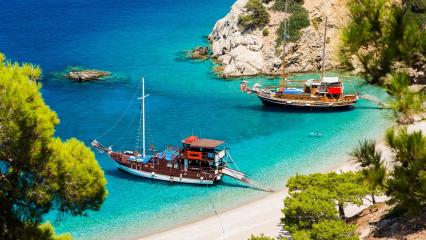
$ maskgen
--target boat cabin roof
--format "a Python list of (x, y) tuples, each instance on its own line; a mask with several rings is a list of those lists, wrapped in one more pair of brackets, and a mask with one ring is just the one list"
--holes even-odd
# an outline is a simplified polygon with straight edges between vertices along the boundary
[(321, 82), (317, 80), (312, 79), (308, 79), (307, 81), (306, 79), (305, 85), (308, 86), (317, 86), (321, 85)]
[(190, 147), (199, 148), (209, 148), (213, 149), (223, 144), (225, 142), (220, 140), (206, 139), (198, 139), (190, 143)]
[(323, 77), (321, 82), (324, 83), (338, 83), (339, 81), (339, 77)]

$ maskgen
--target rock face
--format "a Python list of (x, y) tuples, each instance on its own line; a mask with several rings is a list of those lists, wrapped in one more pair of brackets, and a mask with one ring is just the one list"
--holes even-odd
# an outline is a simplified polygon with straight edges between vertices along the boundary
[(85, 81), (96, 80), (103, 77), (110, 76), (111, 74), (112, 73), (103, 71), (95, 70), (72, 70), (67, 74), (67, 78), (69, 79), (76, 80), (81, 82)]
[(426, 224), (424, 220), (426, 216), (426, 207), (418, 211), (417, 216), (411, 216), (407, 214), (398, 217), (392, 214), (387, 215), (392, 208), (384, 203), (378, 203), (369, 207), (347, 220), (350, 224), (356, 224), (356, 230), (361, 240), (395, 240), (399, 239), (416, 240), (426, 239)]
[[(277, 37), (276, 33), (280, 23), (285, 19), (285, 14), (271, 9), (275, 1), (272, 1), (266, 6), (270, 15), (270, 23), (266, 27), (269, 33), (265, 37), (262, 29), (246, 31), (238, 27), (238, 16), (246, 12), (245, 6), (248, 0), (237, 0), (232, 7), (230, 12), (216, 23), (209, 37), (211, 43), (212, 57), (217, 59), (223, 68), (223, 77), (230, 77), (247, 76), (260, 74), (277, 75), (282, 72), (282, 54), (283, 50), (282, 46), (277, 47), (276, 42)], [(301, 72), (316, 71), (321, 68), (324, 30), (324, 23), (320, 22), (326, 14), (328, 18), (326, 57), (326, 70), (334, 67), (338, 64), (332, 53), (336, 52), (338, 40), (338, 31), (340, 24), (344, 23), (344, 17), (347, 12), (345, 6), (347, 0), (305, 0), (304, 6), (309, 12), (311, 22), (310, 26), (302, 30), (302, 36), (298, 41), (287, 45), (286, 68), (287, 72)]]

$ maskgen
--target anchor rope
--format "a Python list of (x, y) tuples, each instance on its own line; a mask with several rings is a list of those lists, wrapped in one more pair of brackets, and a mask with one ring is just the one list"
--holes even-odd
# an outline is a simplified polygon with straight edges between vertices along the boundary
[[(209, 201), (216, 216), (220, 224), (221, 229), (222, 233), (222, 239), (225, 239), (225, 230), (223, 224), (223, 223), (217, 210), (215, 206), (213, 201), (209, 198), (208, 197), (208, 201)], [(207, 189), (210, 187), (208, 186), (210, 185), (206, 184)]]

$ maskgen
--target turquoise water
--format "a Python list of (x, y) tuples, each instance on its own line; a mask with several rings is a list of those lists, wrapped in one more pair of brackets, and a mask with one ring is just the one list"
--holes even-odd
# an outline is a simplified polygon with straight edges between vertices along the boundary
[[(276, 189), (282, 188), (286, 177), (298, 172), (309, 172), (321, 169), (328, 169), (330, 165), (343, 161), (344, 156), (359, 139), (378, 137), (389, 123), (385, 112), (375, 109), (373, 104), (360, 100), (355, 110), (339, 112), (309, 112), (279, 111), (263, 107), (257, 98), (239, 93), (239, 81), (230, 81), (217, 78), (211, 71), (212, 63), (187, 61), (182, 58), (182, 51), (203, 44), (215, 21), (226, 14), (234, 0), (174, 0), (116, 1), (108, 0), (70, 1), (52, 1), (19, 0), (11, 2), (0, 1), (0, 9), (7, 9), (0, 16), (0, 51), (5, 53), (10, 59), (40, 64), (44, 71), (42, 92), (46, 101), (59, 115), (61, 122), (57, 129), (57, 135), (64, 139), (75, 136), (89, 144), (90, 139), (96, 138), (115, 148), (133, 148), (137, 134), (139, 105), (136, 99), (139, 95), (140, 77), (145, 76), (147, 93), (151, 94), (147, 101), (147, 140), (160, 148), (168, 144), (179, 144), (180, 139), (193, 133), (200, 136), (225, 140), (241, 170), (247, 173), (260, 182)], [(215, 209), (222, 211), (267, 195), (228, 179), (215, 186), (173, 185), (137, 178), (117, 170), (109, 159), (97, 152), (97, 159), (107, 175), (109, 196), (99, 212), (89, 212), (88, 217), (73, 217), (67, 216), (55, 225), (58, 232), (71, 232), (76, 239), (130, 239), (211, 215)], [(88, 83), (74, 83), (56, 75), (68, 66), (80, 66), (111, 71), (115, 74), (107, 80)], [(347, 91), (360, 90), (386, 98), (384, 91), (374, 87), (362, 85), (358, 86), (359, 80), (347, 81)], [(249, 81), (273, 84), (274, 80), (257, 78)], [(318, 138), (309, 136), (309, 132), (321, 132), (325, 136)], [(50, 214), (46, 219), (55, 220)]]

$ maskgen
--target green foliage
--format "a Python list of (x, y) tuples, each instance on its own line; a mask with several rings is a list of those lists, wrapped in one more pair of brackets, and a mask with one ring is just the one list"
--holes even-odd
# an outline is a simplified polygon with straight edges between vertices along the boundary
[(275, 240), (274, 238), (266, 236), (263, 234), (262, 234), (259, 236), (251, 235), (251, 237), (247, 240)]
[[(287, 10), (289, 13), (293, 13), (296, 12), (302, 8), (303, 8), (302, 5), (304, 4), (304, 0), (287, 0), (287, 5), (288, 3)], [(286, 0), (276, 0), (272, 8), (273, 10), (280, 11), (285, 11), (285, 4)]]
[(426, 0), (403, 0), (404, 4), (406, 4), (409, 9), (410, 7), (412, 11), (418, 13), (422, 13), (426, 12)]
[(391, 202), (397, 203), (399, 209), (407, 210), (413, 213), (425, 206), (426, 206), (426, 136), (420, 132), (408, 133), (406, 128), (396, 131), (393, 129), (389, 129), (386, 134), (386, 143), (391, 148), (395, 155), (394, 160), (395, 162), (394, 169), (388, 181), (388, 189), (387, 193), (391, 198)]
[(344, 206), (349, 203), (358, 205), (362, 204), (362, 198), (368, 193), (368, 189), (363, 184), (363, 177), (361, 173), (357, 172), (347, 172), (339, 174), (333, 172), (326, 174), (322, 174), (318, 173), (309, 175), (298, 175), (289, 179), (286, 186), (289, 187), (290, 191), (305, 191), (312, 186), (322, 190), (327, 190), (330, 198), (337, 202), (340, 217), (344, 219)]
[(330, 240), (355, 240), (359, 239), (355, 232), (356, 225), (352, 224), (347, 224), (343, 221), (339, 220), (323, 220), (313, 225), (311, 233), (311, 239)]
[(360, 142), (359, 142), (358, 146), (351, 152), (351, 155), (355, 158), (356, 162), (360, 164), (360, 166), (364, 168), (366, 167), (370, 167), (370, 166), (374, 167), (380, 164), (381, 162), (381, 153), (377, 151), (376, 152), (375, 141), (371, 140), (365, 140)]
[(246, 5), (245, 8), (246, 8), (248, 13), (247, 14), (243, 14), (239, 16), (238, 23), (239, 26), (246, 30), (249, 29), (262, 28), (268, 24), (270, 20), (270, 18), (269, 14), (264, 6), (260, 0), (249, 0)]
[(60, 214), (67, 213), (75, 215), (84, 214), (86, 210), (97, 210), (106, 197), (106, 180), (92, 152), (80, 142), (74, 139), (63, 142), (59, 139), (54, 137), (55, 126), (60, 122), (57, 116), (45, 103), (40, 93), (41, 84), (36, 81), (42, 75), (39, 67), (28, 64), (21, 64), (4, 62), (4, 56), (0, 55), (3, 60), (0, 65), (0, 118), (0, 239), (33, 239), (25, 236), (36, 236), (40, 233), (48, 234), (53, 232), (45, 225), (39, 226), (42, 220), (42, 216), (52, 209), (56, 209)]
[(299, 231), (304, 229), (308, 229), (312, 228), (312, 225), (322, 219), (337, 219), (337, 212), (335, 203), (333, 201), (335, 195), (326, 189), (322, 189), (317, 187), (309, 187), (303, 191), (292, 191), (288, 194), (291, 195), (284, 200), (285, 208), (281, 210), (285, 217), (282, 220), (285, 229), (291, 232)]
[[(299, 40), (301, 35), (301, 30), (304, 28), (308, 27), (310, 24), (309, 17), (309, 13), (302, 5), (297, 2), (293, 2), (292, 9), (293, 10), (288, 12), (292, 12), (288, 20), (288, 30), (287, 34), (288, 36), (288, 40), (292, 42)], [(277, 44), (281, 44), (284, 39), (285, 29), (285, 21), (282, 21), (277, 31), (278, 38), (277, 39)]]
[(74, 138), (68, 140), (64, 142), (57, 138), (52, 140), (49, 146), (52, 150), (51, 158), (46, 167), (51, 171), (47, 180), (52, 189), (56, 194), (57, 208), (62, 212), (69, 213), (73, 215), (81, 215), (87, 210), (98, 210), (105, 198), (105, 189), (106, 181), (92, 151), (81, 142)]
[(318, 30), (321, 23), (322, 23), (322, 19), (321, 17), (318, 17), (314, 18), (311, 20), (312, 24), (316, 30)]
[(311, 237), (311, 232), (308, 230), (299, 230), (301, 231), (296, 231), (291, 234), (293, 240), (309, 240), (313, 239)]
[[(345, 229), (341, 233), (343, 239), (343, 236), (353, 236), (345, 234), (352, 228), (349, 226), (343, 226), (344, 221), (340, 222), (339, 218), (344, 218), (344, 206), (349, 203), (360, 205), (362, 204), (362, 197), (368, 193), (368, 188), (363, 185), (363, 177), (361, 173), (355, 172), (347, 172), (339, 174), (335, 173), (321, 174), (319, 173), (307, 175), (297, 175), (289, 179), (287, 183), (289, 190), (289, 196), (284, 201), (284, 209), (282, 209), (284, 216), (282, 220), (284, 229), (290, 231), (294, 239), (318, 239), (314, 236), (337, 236), (337, 232), (333, 232), (326, 228), (322, 229), (318, 228), (314, 231), (314, 225), (322, 222), (328, 226), (336, 225), (335, 229)], [(339, 210), (336, 209), (336, 203)]]
[(426, 99), (425, 94), (422, 92), (417, 93), (413, 92), (409, 89), (410, 79), (407, 73), (403, 72), (397, 72), (399, 73), (394, 73), (390, 75), (390, 84), (386, 85), (388, 93), (394, 96), (394, 100), (390, 104), (396, 116), (400, 114), (407, 116), (413, 114), (424, 111), (423, 107), (423, 103)]
[[(15, 235), (13, 239), (20, 240), (71, 240), (72, 238), (71, 234), (66, 234), (56, 235), (54, 229), (50, 223), (48, 222), (39, 225), (31, 223), (27, 223), (23, 224), (19, 227), (15, 227), (14, 232), (15, 230)], [(5, 238), (1, 238), (3, 239), (7, 239), (6, 236)]]
[[(289, 179), (287, 183), (289, 190), (289, 195), (284, 201), (284, 209), (281, 210), (285, 217), (282, 220), (284, 230), (291, 231), (292, 239), (297, 240), (323, 239), (325, 240), (338, 239), (347, 240), (358, 239), (355, 233), (355, 226), (346, 224), (341, 218), (344, 204), (349, 203), (354, 203), (359, 205), (363, 202), (361, 198), (367, 194), (367, 189), (362, 183), (362, 177), (361, 173), (347, 172), (339, 174), (333, 173), (323, 174), (297, 175)], [(339, 208), (339, 213), (336, 208), (336, 203)]]
[(351, 20), (347, 27), (342, 31), (342, 40), (343, 46), (340, 53), (341, 62), (352, 68), (350, 59), (352, 55), (355, 55), (362, 65), (367, 80), (373, 83), (383, 84), (383, 77), (392, 71), (392, 64), (398, 61), (409, 65), (413, 63), (420, 57), (425, 54), (425, 42), (426, 33), (418, 20), (418, 16), (414, 16), (411, 11), (411, 7), (406, 4), (401, 5), (395, 4), (390, 4), (385, 0), (351, 0), (349, 3), (350, 16)]
[(364, 177), (364, 181), (369, 190), (372, 198), (373, 204), (375, 204), (375, 195), (381, 195), (384, 193), (386, 176), (386, 168), (382, 160), (381, 153), (382, 152), (376, 151), (376, 145), (375, 141), (371, 140), (364, 140), (359, 143), (357, 147), (353, 150), (351, 154), (355, 159), (356, 162), (359, 163), (362, 168), (361, 172)]
[(262, 33), (263, 36), (268, 36), (269, 35), (269, 31), (268, 28), (265, 28)]
[(49, 222), (39, 225), (38, 228), (39, 232), (33, 235), (29, 238), (27, 239), (32, 239), (37, 240), (41, 239), (46, 240), (71, 240), (72, 238), (70, 234), (68, 234), (56, 235), (52, 226)]

